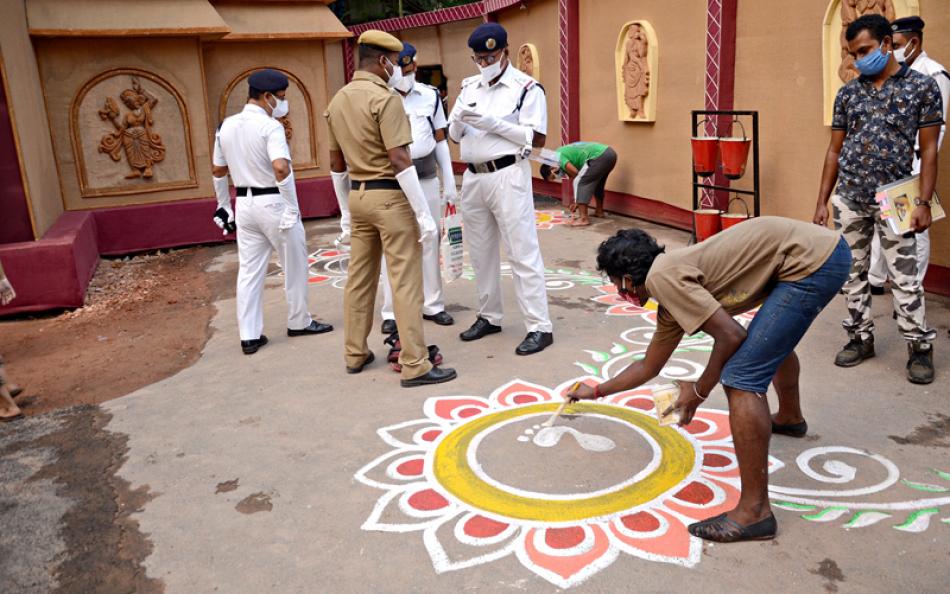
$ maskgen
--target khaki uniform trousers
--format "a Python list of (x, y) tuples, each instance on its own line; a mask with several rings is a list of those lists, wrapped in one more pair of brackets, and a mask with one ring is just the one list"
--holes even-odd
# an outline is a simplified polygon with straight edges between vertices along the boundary
[(423, 298), (422, 247), (418, 240), (420, 234), (413, 210), (404, 194), (398, 190), (352, 190), (349, 197), (351, 220), (350, 260), (344, 298), (345, 318), (345, 359), (347, 367), (359, 367), (370, 352), (367, 341), (373, 325), (376, 293), (379, 282), (381, 256), (386, 257), (389, 281), (393, 289), (394, 311), (402, 348), (399, 358), (402, 379), (411, 379), (428, 373), (432, 368), (424, 338), (422, 312)]

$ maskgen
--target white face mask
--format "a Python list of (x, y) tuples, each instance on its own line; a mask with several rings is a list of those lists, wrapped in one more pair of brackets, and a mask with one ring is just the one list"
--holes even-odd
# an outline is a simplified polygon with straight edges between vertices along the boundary
[(289, 112), (289, 105), (287, 99), (280, 99), (275, 96), (276, 101), (276, 105), (271, 106), (269, 101), (268, 104), (272, 109), (271, 116), (276, 119), (286, 116)]
[(387, 81), (388, 86), (392, 88), (397, 88), (403, 78), (401, 67), (390, 62), (388, 58), (386, 58), (386, 61), (393, 69)]
[(898, 49), (895, 49), (894, 52), (895, 59), (900, 63), (904, 63), (908, 60), (912, 58), (917, 52), (916, 46), (908, 53), (907, 51), (910, 47), (910, 43)]
[(416, 74), (417, 73), (413, 72), (408, 74), (402, 75), (401, 79), (396, 83), (392, 85), (397, 91), (404, 93), (408, 93), (412, 89), (416, 79)]
[(488, 84), (500, 75), (502, 71), (502, 65), (503, 59), (499, 59), (494, 63), (488, 66), (483, 67), (478, 65), (484, 83)]

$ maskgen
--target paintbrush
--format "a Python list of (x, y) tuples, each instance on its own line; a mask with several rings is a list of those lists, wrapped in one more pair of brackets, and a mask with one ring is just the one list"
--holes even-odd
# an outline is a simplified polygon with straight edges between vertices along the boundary
[[(548, 420), (541, 424), (542, 427), (549, 427), (553, 426), (555, 421), (561, 414), (565, 409), (571, 402), (570, 397), (563, 402), (552, 416)], [(580, 386), (580, 382), (576, 382), (569, 391), (573, 392)]]

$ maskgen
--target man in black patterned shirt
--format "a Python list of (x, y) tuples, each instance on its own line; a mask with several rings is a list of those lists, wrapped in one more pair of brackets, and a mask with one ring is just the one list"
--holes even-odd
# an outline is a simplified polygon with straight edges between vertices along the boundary
[(880, 210), (874, 198), (878, 187), (912, 176), (915, 140), (919, 133), (921, 167), (920, 172), (921, 195), (911, 216), (911, 225), (916, 234), (925, 231), (931, 224), (930, 199), (934, 194), (937, 172), (937, 139), (943, 119), (939, 87), (932, 78), (913, 71), (894, 59), (890, 23), (881, 15), (867, 15), (854, 21), (846, 30), (846, 40), (861, 76), (840, 89), (835, 101), (831, 141), (826, 157), (814, 222), (825, 226), (829, 217), (827, 202), (837, 181), (836, 193), (832, 199), (835, 227), (842, 232), (852, 251), (852, 271), (844, 287), (849, 316), (843, 324), (849, 335), (849, 342), (836, 356), (835, 365), (850, 368), (875, 355), (868, 276), (871, 239), (875, 233), (880, 237), (884, 258), (890, 271), (895, 311), (899, 327), (908, 345), (907, 377), (912, 383), (927, 384), (934, 380), (931, 343), (936, 332), (926, 326), (923, 288), (917, 274), (916, 235), (906, 237), (894, 234), (880, 218)]

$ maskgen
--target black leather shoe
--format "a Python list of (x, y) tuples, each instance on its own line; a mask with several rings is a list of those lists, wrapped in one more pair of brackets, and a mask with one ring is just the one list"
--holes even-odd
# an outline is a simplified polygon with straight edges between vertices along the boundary
[(878, 286), (870, 283), (870, 291), (871, 295), (877, 296), (881, 296), (885, 294), (884, 286)]
[(287, 329), (287, 336), (292, 337), (307, 335), (327, 333), (333, 330), (333, 326), (329, 324), (321, 323), (313, 319), (308, 327), (299, 330)]
[(435, 314), (429, 315), (424, 313), (423, 318), (426, 320), (435, 322), (438, 325), (445, 326), (449, 326), (454, 324), (454, 319), (447, 311), (442, 311)]
[(389, 335), (395, 333), (397, 330), (397, 326), (395, 320), (384, 320), (381, 327), (381, 333)]
[(260, 348), (268, 343), (268, 340), (266, 336), (262, 334), (259, 339), (245, 340), (241, 340), (241, 347), (244, 354), (249, 355), (256, 353)]
[(467, 330), (459, 334), (462, 341), (474, 341), (490, 334), (498, 333), (502, 331), (501, 327), (490, 323), (488, 320), (478, 317), (472, 326)]
[(553, 343), (553, 333), (549, 332), (544, 332), (537, 331), (533, 332), (529, 332), (515, 351), (517, 355), (528, 355), (540, 352)]
[(400, 383), (402, 387), (415, 387), (442, 383), (451, 381), (457, 378), (456, 369), (448, 368), (433, 367), (429, 372), (421, 376), (410, 379), (402, 379)]
[(370, 364), (375, 360), (375, 354), (371, 351), (360, 365), (356, 367), (347, 367), (345, 371), (349, 374), (357, 374), (363, 371), (364, 368)]

